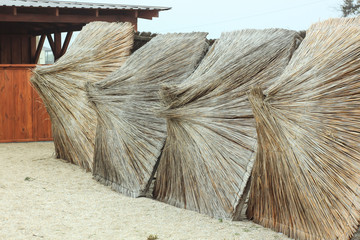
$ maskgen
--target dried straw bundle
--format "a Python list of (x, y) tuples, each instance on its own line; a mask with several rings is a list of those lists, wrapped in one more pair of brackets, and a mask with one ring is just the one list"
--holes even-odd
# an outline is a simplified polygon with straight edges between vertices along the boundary
[(133, 26), (129, 23), (117, 23), (93, 22), (88, 24), (84, 27), (68, 50), (55, 64), (46, 66), (39, 66), (34, 70), (31, 82), (39, 93), (43, 100), (51, 119), (54, 142), (57, 156), (58, 157), (79, 165), (88, 170), (92, 171), (92, 161), (93, 157), (96, 126), (96, 114), (87, 99), (85, 88), (85, 82), (95, 82), (103, 79), (110, 73), (120, 67), (130, 54), (133, 43)]
[(137, 197), (146, 193), (156, 169), (156, 163), (162, 149), (166, 135), (166, 123), (164, 119), (158, 118), (153, 114), (161, 107), (158, 94), (161, 84), (171, 82), (176, 84), (187, 78), (195, 69), (208, 47), (205, 33), (188, 33), (186, 34), (169, 34), (156, 36), (131, 56), (120, 69), (102, 81), (95, 84), (88, 84), (89, 99), (96, 105), (99, 122), (96, 137), (94, 165), (94, 177), (104, 184), (111, 185), (114, 190), (133, 197)]
[(300, 239), (349, 239), (356, 229), (360, 218), (360, 149), (359, 145), (360, 133), (360, 80), (360, 18), (353, 19), (333, 19), (312, 25), (306, 34), (305, 38), (286, 69), (275, 85), (263, 94), (259, 88), (252, 89), (249, 99), (251, 101), (257, 126), (258, 142), (257, 158), (254, 164), (247, 216), (256, 222), (284, 233), (293, 238)]
[(253, 153), (256, 145), (256, 135), (255, 124), (246, 93), (253, 84), (266, 84), (281, 74), (299, 43), (301, 39), (297, 32), (279, 29), (269, 29), (267, 30), (247, 30), (225, 33), (216, 42), (194, 73), (182, 84), (178, 86), (167, 86), (162, 89), (162, 98), (166, 107), (159, 114), (167, 119), (168, 135), (160, 161), (155, 184), (154, 197), (159, 200), (175, 206), (192, 210), (219, 218), (238, 219), (247, 193), (246, 187), (255, 157)]

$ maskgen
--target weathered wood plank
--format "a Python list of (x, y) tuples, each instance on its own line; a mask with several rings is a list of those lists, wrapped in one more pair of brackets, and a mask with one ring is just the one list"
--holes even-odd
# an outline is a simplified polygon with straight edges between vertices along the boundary
[(5, 107), (7, 104), (7, 92), (5, 80), (5, 73), (1, 68), (0, 70), (0, 112), (0, 141), (4, 139), (6, 139), (5, 127), (6, 123), (6, 112)]
[(30, 66), (31, 68), (35, 65), (0, 65), (0, 142), (19, 142), (52, 140), (51, 129), (51, 124), (49, 120), (49, 117), (41, 100), (35, 92), (29, 81), (31, 74)]
[(4, 70), (4, 80), (5, 94), (1, 97), (3, 98), (1, 102), (2, 103), (3, 113), (5, 118), (4, 125), (1, 126), (3, 129), (4, 134), (6, 139), (12, 140), (14, 138), (15, 120), (15, 115), (13, 109), (15, 108), (15, 104), (13, 98), (15, 90), (17, 87), (13, 80), (13, 75), (11, 71), (8, 71)]
[(33, 110), (34, 122), (33, 129), (36, 142), (37, 141), (47, 141), (52, 140), (52, 136), (51, 125), (50, 117), (48, 113), (42, 100), (34, 88), (33, 91)]
[(30, 46), (30, 38), (29, 36), (25, 36), (21, 38), (21, 64), (29, 64), (31, 63), (31, 59), (30, 54), (31, 53)]
[(10, 37), (11, 41), (11, 55), (12, 55), (11, 59), (11, 63), (14, 64), (21, 64), (22, 54), (22, 42), (20, 37)]
[(11, 40), (9, 37), (5, 36), (0, 37), (0, 64), (11, 64)]
[(14, 92), (12, 96), (9, 96), (9, 98), (13, 97), (14, 103), (14, 107), (13, 111), (15, 121), (14, 124), (14, 139), (20, 140), (24, 139), (33, 139), (33, 134), (32, 127), (33, 123), (32, 110), (32, 89), (29, 85), (29, 80), (27, 74), (27, 69), (21, 68), (23, 69), (12, 69), (8, 70), (9, 74), (11, 72), (13, 80)]

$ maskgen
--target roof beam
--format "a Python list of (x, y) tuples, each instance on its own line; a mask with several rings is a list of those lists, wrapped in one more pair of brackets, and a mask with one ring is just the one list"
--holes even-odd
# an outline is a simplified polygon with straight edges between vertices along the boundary
[(44, 34), (49, 34), (57, 32), (67, 32), (80, 31), (85, 24), (80, 24), (82, 25), (76, 25), (65, 27), (58, 27), (58, 26), (51, 28), (43, 28), (42, 30), (38, 30), (30, 32), (29, 33), (29, 34), (34, 35), (40, 35), (46, 33)]
[(59, 16), (51, 15), (38, 15), (34, 16), (33, 14), (23, 14), (17, 13), (17, 16), (1, 13), (0, 18), (2, 22), (44, 22), (49, 23), (47, 22), (58, 23), (87, 23), (93, 21), (101, 21), (114, 22), (118, 21), (129, 22), (133, 23), (136, 19), (136, 18), (123, 15), (101, 15), (97, 17), (93, 15), (94, 16), (80, 15), (64, 15), (60, 14)]
[(129, 17), (134, 18), (138, 18), (139, 12), (138, 10), (127, 10), (123, 12), (123, 15)]
[(158, 11), (153, 11), (147, 10), (145, 11), (139, 11), (138, 16), (138, 18), (142, 18), (151, 20), (154, 17), (159, 17), (159, 15)]

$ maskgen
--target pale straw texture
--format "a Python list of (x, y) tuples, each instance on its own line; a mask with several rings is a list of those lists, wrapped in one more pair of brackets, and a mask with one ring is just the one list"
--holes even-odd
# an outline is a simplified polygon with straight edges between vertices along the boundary
[(263, 94), (260, 88), (256, 88), (251, 91), (250, 98), (257, 125), (258, 143), (257, 157), (254, 166), (247, 214), (249, 218), (262, 225), (284, 233), (295, 239), (349, 239), (356, 230), (360, 219), (360, 111), (360, 18), (351, 18), (347, 19), (332, 19), (312, 25), (307, 32), (306, 36), (283, 74), (274, 85)]
[(103, 79), (110, 73), (120, 67), (130, 54), (130, 51), (133, 45), (133, 26), (129, 23), (117, 23), (93, 22), (88, 24), (84, 27), (66, 53), (52, 65), (44, 66), (38, 66), (34, 71), (31, 81), (41, 97), (51, 118), (53, 136), (57, 157), (79, 165), (91, 172), (92, 168), (95, 136), (97, 119), (96, 114), (87, 98), (85, 88), (85, 83), (90, 82), (95, 82)]
[(246, 92), (251, 86), (258, 84), (266, 86), (282, 73), (284, 69), (301, 39), (297, 32), (280, 29), (270, 29), (266, 30), (245, 30), (226, 33), (222, 34), (219, 40), (215, 43), (194, 73), (182, 84), (178, 86), (169, 85), (162, 88), (163, 108), (159, 115), (167, 119), (168, 135), (160, 161), (155, 184), (154, 197), (159, 200), (181, 208), (197, 211), (217, 218), (238, 219), (245, 199), (247, 195), (247, 184), (255, 158), (256, 136), (255, 123)]
[(188, 77), (195, 69), (208, 47), (205, 33), (185, 33), (181, 34), (168, 34), (156, 36), (133, 54), (129, 58), (121, 68), (100, 82), (88, 85), (89, 97), (96, 107), (99, 121), (96, 138), (94, 165), (94, 177), (105, 184), (111, 185), (113, 189), (129, 196), (136, 197), (145, 194), (148, 190), (157, 166), (156, 164), (162, 149), (166, 135), (166, 121), (154, 115), (160, 107), (159, 91), (161, 84), (169, 83), (178, 84)]

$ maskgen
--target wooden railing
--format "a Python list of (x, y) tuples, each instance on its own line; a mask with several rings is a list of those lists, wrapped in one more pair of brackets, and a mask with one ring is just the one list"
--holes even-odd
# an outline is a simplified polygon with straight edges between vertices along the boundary
[(17, 142), (40, 141), (48, 141), (52, 139), (50, 118), (40, 98), (35, 90), (30, 84), (31, 71), (36, 65), (23, 64), (19, 65), (15, 64), (0, 64), (0, 142)]

